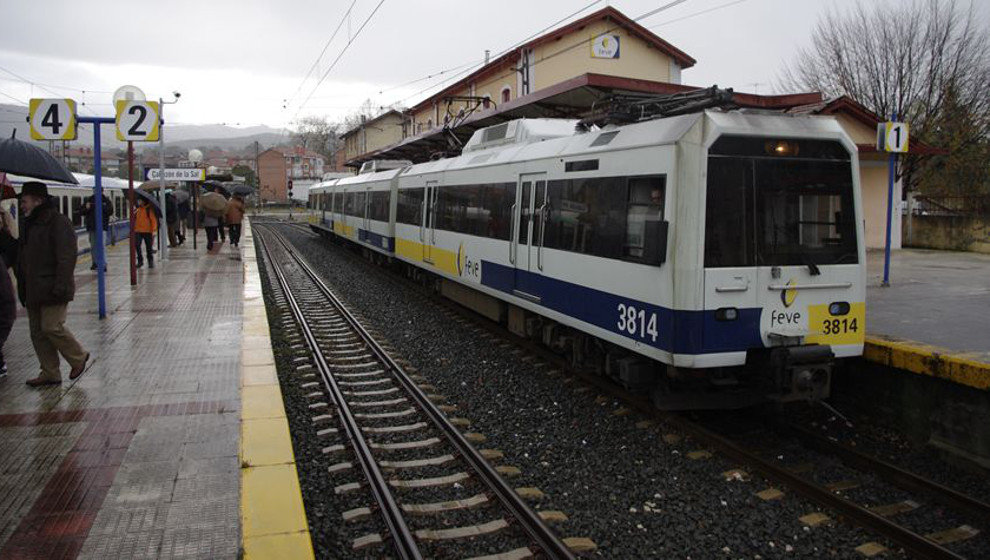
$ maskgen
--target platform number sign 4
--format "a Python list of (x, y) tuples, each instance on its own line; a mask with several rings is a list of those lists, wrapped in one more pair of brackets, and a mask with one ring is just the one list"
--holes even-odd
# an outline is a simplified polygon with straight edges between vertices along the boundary
[(116, 136), (119, 141), (157, 141), (159, 137), (159, 113), (159, 103), (151, 101), (120, 100), (116, 104)]
[(30, 135), (33, 140), (75, 140), (77, 136), (76, 109), (75, 101), (71, 99), (42, 99), (34, 98), (29, 100), (29, 113)]

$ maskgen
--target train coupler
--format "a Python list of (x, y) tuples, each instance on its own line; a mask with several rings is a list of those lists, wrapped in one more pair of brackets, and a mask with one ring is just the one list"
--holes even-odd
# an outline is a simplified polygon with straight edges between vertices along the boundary
[(773, 376), (776, 394), (771, 395), (771, 399), (781, 402), (788, 402), (800, 400), (816, 401), (826, 398), (830, 395), (831, 378), (834, 365), (834, 354), (828, 345), (804, 345), (802, 346), (779, 347), (771, 350), (769, 361)]

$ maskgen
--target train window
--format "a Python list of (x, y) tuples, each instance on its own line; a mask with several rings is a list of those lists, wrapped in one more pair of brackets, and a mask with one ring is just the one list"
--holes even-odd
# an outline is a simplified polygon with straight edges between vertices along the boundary
[(599, 159), (592, 159), (590, 160), (584, 160), (570, 161), (565, 163), (565, 172), (593, 171), (599, 169)]
[(853, 264), (859, 261), (854, 216), (852, 171), (850, 161), (841, 156), (846, 152), (838, 142), (804, 141), (788, 143), (786, 155), (767, 148), (778, 145), (763, 139), (745, 139), (724, 136), (711, 148), (708, 166), (705, 254), (705, 266), (712, 267)]
[(752, 237), (752, 175), (749, 162), (740, 158), (712, 158), (709, 163), (706, 214), (705, 263), (706, 267), (736, 267), (753, 266), (755, 262), (754, 241)]
[(369, 213), (368, 216), (370, 220), (383, 221), (387, 222), (389, 218), (389, 203), (390, 195), (389, 191), (378, 191), (369, 193), (370, 197)]
[(71, 217), (70, 213), (69, 206), (70, 201), (68, 195), (60, 197), (62, 203), (62, 207), (61, 211), (63, 215)]
[(626, 239), (627, 197), (624, 177), (595, 177), (579, 179), (555, 180), (549, 182), (548, 201), (550, 212), (544, 237), (544, 247), (569, 251), (609, 258), (622, 258), (625, 254), (624, 248)]
[(82, 201), (82, 197), (74, 196), (71, 200), (71, 219), (74, 226), (79, 227), (83, 224), (83, 217), (81, 213)]
[(438, 189), (436, 228), (444, 230), (497, 239), (508, 240), (511, 220), (511, 208), (515, 198), (516, 185), (512, 183), (497, 183), (493, 184), (446, 186)]
[(422, 209), (424, 193), (424, 188), (399, 189), (397, 205), (396, 222), (417, 226), (422, 225)]
[(367, 193), (363, 192), (357, 192), (353, 193), (354, 199), (354, 204), (353, 209), (354, 213), (352, 215), (356, 217), (364, 217), (366, 210)]
[(626, 240), (625, 247), (625, 256), (640, 259), (647, 255), (648, 245), (657, 241), (657, 224), (663, 220), (664, 214), (665, 186), (665, 177), (659, 176), (650, 177), (633, 177), (628, 179), (628, 195)]

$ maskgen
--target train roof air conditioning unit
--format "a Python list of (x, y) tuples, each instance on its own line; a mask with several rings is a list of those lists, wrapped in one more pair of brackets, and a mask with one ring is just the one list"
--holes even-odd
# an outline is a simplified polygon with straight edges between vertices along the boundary
[(463, 149), (463, 153), (482, 150), (504, 145), (528, 143), (574, 135), (576, 120), (560, 119), (519, 119), (476, 130)]

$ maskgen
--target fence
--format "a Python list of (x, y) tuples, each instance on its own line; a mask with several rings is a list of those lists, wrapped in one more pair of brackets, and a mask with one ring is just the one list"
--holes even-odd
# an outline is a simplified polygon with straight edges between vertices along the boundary
[(905, 219), (903, 221), (903, 245), (907, 247), (970, 251), (990, 253), (990, 195), (946, 196), (912, 195), (908, 202)]

